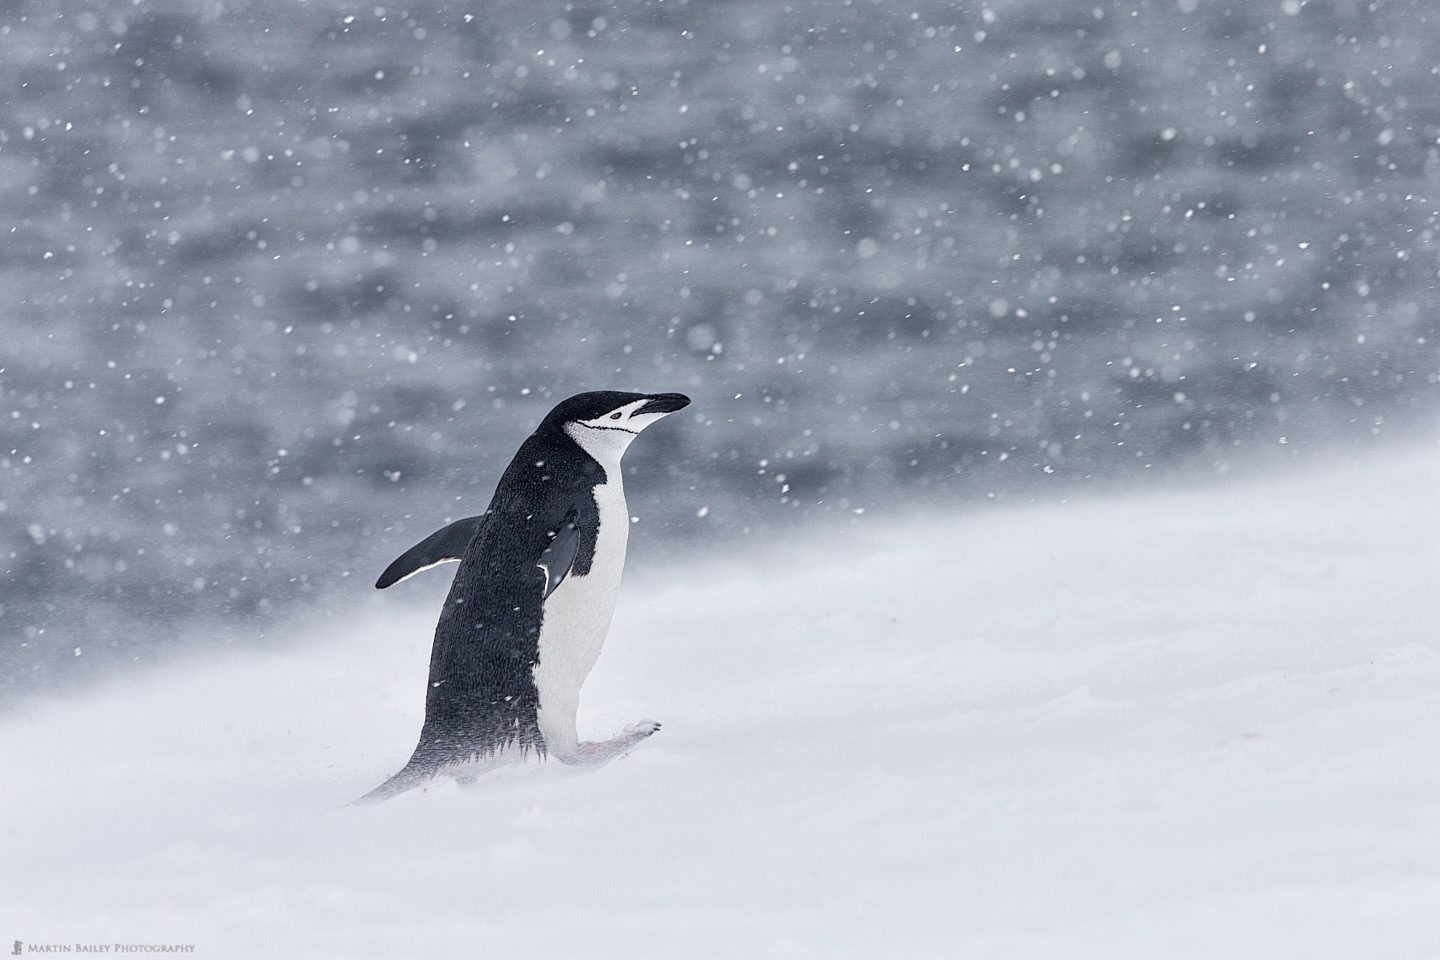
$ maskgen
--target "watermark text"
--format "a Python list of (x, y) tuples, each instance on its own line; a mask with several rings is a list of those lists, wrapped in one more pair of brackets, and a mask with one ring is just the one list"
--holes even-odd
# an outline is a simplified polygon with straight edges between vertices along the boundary
[(15, 940), (10, 956), (17, 956), (40, 954), (195, 954), (196, 944), (139, 943), (33, 943)]

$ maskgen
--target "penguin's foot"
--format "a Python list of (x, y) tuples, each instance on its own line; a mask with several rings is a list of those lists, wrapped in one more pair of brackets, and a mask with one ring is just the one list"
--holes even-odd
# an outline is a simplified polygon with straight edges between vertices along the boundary
[(623, 754), (640, 741), (650, 736), (660, 729), (661, 725), (657, 722), (650, 720), (642, 720), (625, 728), (621, 736), (605, 741), (581, 742), (573, 752), (566, 754), (555, 754), (562, 763), (574, 765), (589, 765), (605, 763)]

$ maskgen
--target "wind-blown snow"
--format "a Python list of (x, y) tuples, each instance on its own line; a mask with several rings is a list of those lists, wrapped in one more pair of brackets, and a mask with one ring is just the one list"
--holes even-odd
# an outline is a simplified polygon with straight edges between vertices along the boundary
[(1210, 474), (1407, 436), (1440, 412), (1440, 97), (1440, 5), (1433, 0), (838, 2), (834, 0), (528, 0), (522, 4), (431, 0), (7, 0), (0, 12), (0, 704), (153, 666), (215, 637), (264, 630), (345, 594), (344, 574), (378, 569), (444, 518), (479, 513), (515, 448), (556, 401), (585, 389), (682, 390), (695, 405), (631, 452), (626, 485), (656, 532), (641, 549), (668, 552), (689, 540), (736, 541), (777, 522), (820, 522), (896, 501), (1062, 495), (1156, 473)]
[(595, 772), (539, 763), (507, 769), (467, 790), (449, 782), (372, 808), (345, 805), (402, 765), (418, 729), (432, 611), (406, 608), (390, 594), (296, 649), (170, 667), (66, 701), (39, 701), (0, 724), (5, 851), (0, 860), (0, 937), (34, 943), (194, 943), (199, 957), (796, 957), (1395, 958), (1440, 956), (1440, 657), (1435, 646), (1440, 615), (1440, 456), (1433, 448), (1378, 463), (1165, 494), (971, 512), (812, 538), (766, 554), (632, 577), (582, 708), (581, 735), (604, 737), (644, 715), (666, 726), (627, 757)]

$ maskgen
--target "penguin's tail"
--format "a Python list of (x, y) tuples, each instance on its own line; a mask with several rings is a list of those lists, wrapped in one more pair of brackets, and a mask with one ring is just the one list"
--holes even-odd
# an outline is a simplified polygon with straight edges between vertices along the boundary
[(352, 805), (367, 805), (381, 802), (420, 786), (433, 778), (440, 766), (434, 762), (417, 761), (413, 756), (405, 767), (376, 788), (354, 801)]

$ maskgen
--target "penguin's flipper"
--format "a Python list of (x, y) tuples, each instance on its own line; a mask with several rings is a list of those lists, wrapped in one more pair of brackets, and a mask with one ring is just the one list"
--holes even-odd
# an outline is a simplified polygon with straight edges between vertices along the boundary
[(578, 523), (578, 511), (572, 508), (566, 515), (559, 528), (553, 536), (550, 543), (541, 554), (536, 564), (547, 575), (543, 597), (548, 598), (569, 573), (578, 554), (580, 542)]
[(384, 589), (417, 573), (441, 563), (462, 560), (466, 550), (484, 523), (486, 514), (458, 520), (432, 534), (405, 552), (387, 567), (375, 584), (377, 589)]

